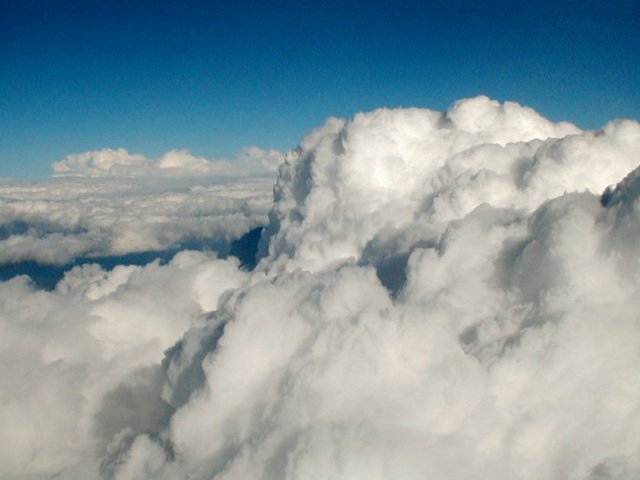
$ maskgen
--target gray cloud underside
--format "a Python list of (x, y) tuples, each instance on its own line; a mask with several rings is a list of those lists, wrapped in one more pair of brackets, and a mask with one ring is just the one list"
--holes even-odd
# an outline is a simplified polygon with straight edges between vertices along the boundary
[(640, 476), (640, 243), (639, 123), (629, 120), (613, 121), (597, 132), (584, 132), (567, 123), (551, 123), (529, 108), (479, 97), (458, 102), (445, 113), (416, 109), (378, 110), (347, 120), (333, 119), (307, 135), (280, 168), (258, 267), (252, 272), (242, 271), (235, 260), (219, 260), (205, 253), (183, 252), (166, 266), (119, 267), (107, 273), (94, 265), (73, 269), (51, 293), (35, 289), (23, 276), (0, 284), (0, 399), (0, 477), (35, 478), (193, 479), (436, 478), (469, 479), (632, 479)]

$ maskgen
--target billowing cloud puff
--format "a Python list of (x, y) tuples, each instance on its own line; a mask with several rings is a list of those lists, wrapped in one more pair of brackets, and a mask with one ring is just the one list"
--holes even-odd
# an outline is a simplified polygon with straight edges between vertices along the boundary
[(381, 110), (359, 115), (349, 122), (333, 119), (304, 138), (300, 148), (287, 154), (276, 188), (276, 198), (271, 229), (270, 255), (272, 259), (282, 255), (293, 258), (287, 265), (313, 269), (321, 268), (329, 262), (360, 258), (362, 252), (375, 250), (381, 243), (384, 255), (390, 240), (407, 244), (437, 240), (449, 223), (466, 215), (483, 202), (500, 208), (521, 209), (531, 212), (546, 200), (568, 192), (589, 190), (595, 193), (616, 182), (637, 165), (640, 133), (637, 122), (627, 121), (612, 122), (599, 132), (582, 132), (568, 123), (553, 124), (530, 109), (511, 103), (500, 104), (483, 97), (458, 102), (446, 113), (415, 109)]
[[(346, 121), (334, 119), (307, 135), (281, 166), (260, 265), (252, 272), (239, 271), (236, 263), (186, 251), (165, 266), (121, 267), (107, 273), (92, 266), (71, 271), (53, 292), (37, 291), (22, 277), (0, 285), (0, 320), (5, 333), (2, 348), (3, 416), (1, 444), (3, 476), (135, 479), (485, 478), (500, 479), (631, 479), (640, 476), (640, 286), (640, 188), (638, 162), (640, 123), (614, 120), (598, 132), (583, 132), (570, 124), (549, 122), (530, 109), (481, 97), (457, 102), (447, 113), (415, 109), (377, 110)], [(59, 413), (54, 418), (40, 414), (48, 409)]]
[(0, 285), (0, 328), (3, 333), (0, 343), (0, 446), (0, 478), (15, 478), (21, 474), (47, 478), (59, 472), (66, 478), (96, 478), (99, 474), (99, 465), (94, 456), (96, 452), (106, 452), (112, 437), (122, 428), (137, 434), (171, 414), (171, 407), (157, 397), (162, 378), (157, 361), (186, 329), (206, 321), (206, 312), (216, 308), (218, 298), (226, 289), (239, 287), (246, 275), (232, 260), (217, 260), (201, 253), (185, 252), (177, 255), (166, 267), (153, 263), (143, 267), (117, 267), (109, 273), (90, 265), (71, 270), (52, 292), (36, 290), (26, 277), (17, 277)]

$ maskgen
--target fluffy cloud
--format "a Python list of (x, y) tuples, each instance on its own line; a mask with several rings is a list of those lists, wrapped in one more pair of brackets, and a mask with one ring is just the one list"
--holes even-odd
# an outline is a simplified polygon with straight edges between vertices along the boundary
[(123, 148), (115, 149), (106, 149), (69, 155), (64, 160), (56, 162), (52, 165), (54, 176), (89, 176), (93, 177), (116, 176), (189, 176), (212, 175), (241, 177), (262, 176), (269, 176), (277, 171), (278, 166), (282, 159), (282, 154), (275, 150), (265, 150), (255, 147), (251, 147), (243, 150), (237, 158), (231, 161), (222, 159), (218, 160), (210, 160), (200, 156), (195, 156), (186, 150), (171, 150), (155, 161), (138, 154), (131, 154)]
[(0, 285), (0, 327), (3, 333), (0, 343), (0, 396), (3, 406), (0, 413), (0, 476), (13, 479), (20, 474), (48, 477), (61, 471), (64, 478), (96, 478), (99, 474), (99, 466), (94, 453), (107, 451), (111, 437), (124, 428), (136, 433), (147, 431), (171, 412), (171, 408), (154, 395), (160, 377), (157, 361), (186, 329), (206, 321), (206, 312), (215, 308), (219, 297), (226, 289), (239, 287), (246, 275), (232, 260), (217, 260), (201, 253), (183, 252), (165, 267), (153, 262), (145, 267), (120, 266), (109, 272), (89, 265), (71, 270), (52, 292), (38, 290), (24, 277), (17, 277)]
[(0, 264), (34, 261), (46, 264), (64, 265), (79, 257), (119, 256), (137, 252), (173, 250), (193, 245), (204, 246), (226, 253), (230, 242), (249, 230), (267, 222), (267, 213), (271, 204), (274, 167), (282, 158), (276, 151), (266, 152), (256, 148), (244, 150), (236, 160), (211, 162), (180, 151), (170, 151), (155, 163), (137, 155), (130, 155), (124, 150), (106, 150), (70, 156), (53, 166), (56, 176), (39, 183), (0, 183)]
[(281, 166), (260, 265), (252, 272), (241, 271), (235, 263), (192, 252), (181, 253), (168, 266), (120, 267), (108, 273), (91, 266), (71, 271), (52, 293), (35, 290), (23, 277), (1, 284), (2, 368), (2, 476), (135, 479), (357, 478), (632, 479), (640, 475), (640, 384), (635, 379), (640, 368), (640, 245), (640, 173), (634, 153), (640, 150), (640, 124), (631, 120), (611, 122), (598, 132), (583, 132), (570, 124), (550, 122), (528, 108), (479, 97), (458, 102), (446, 113), (415, 109), (379, 110), (345, 120), (334, 119), (307, 135)]
[(69, 174), (94, 176), (105, 175), (125, 175), (129, 174), (142, 173), (150, 169), (151, 165), (150, 161), (141, 155), (134, 155), (130, 154), (123, 148), (117, 149), (106, 149), (69, 155), (63, 160), (52, 164), (54, 174), (60, 175)]
[(457, 102), (446, 114), (425, 110), (381, 110), (358, 115), (351, 121), (329, 120), (326, 125), (305, 137), (299, 149), (288, 153), (278, 181), (269, 249), (272, 260), (283, 255), (293, 260), (287, 265), (313, 269), (323, 268), (329, 262), (360, 258), (363, 251), (374, 249), (391, 241), (406, 244), (437, 241), (451, 221), (462, 218), (483, 202), (501, 208), (520, 209), (531, 212), (546, 200), (568, 192), (588, 190), (598, 193), (636, 167), (640, 136), (637, 121), (614, 121), (598, 132), (582, 132), (568, 123), (553, 124), (530, 109), (508, 102), (503, 105), (483, 97)]

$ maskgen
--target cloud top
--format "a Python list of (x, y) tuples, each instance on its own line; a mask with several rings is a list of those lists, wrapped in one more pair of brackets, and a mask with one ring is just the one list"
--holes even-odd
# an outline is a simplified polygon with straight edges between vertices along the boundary
[(636, 121), (611, 122), (601, 132), (583, 132), (567, 122), (552, 123), (530, 109), (511, 102), (502, 104), (484, 97), (457, 101), (446, 113), (417, 109), (382, 109), (356, 116), (348, 122), (332, 119), (303, 139), (300, 148), (287, 154), (276, 187), (276, 201), (272, 213), (269, 252), (271, 260), (283, 255), (293, 258), (293, 264), (312, 269), (323, 268), (328, 262), (360, 258), (364, 250), (382, 241), (386, 233), (400, 238), (402, 234), (422, 236), (421, 241), (436, 240), (451, 221), (462, 218), (483, 203), (502, 208), (521, 209), (531, 212), (546, 200), (568, 192), (588, 190), (598, 194), (636, 166), (640, 130)]

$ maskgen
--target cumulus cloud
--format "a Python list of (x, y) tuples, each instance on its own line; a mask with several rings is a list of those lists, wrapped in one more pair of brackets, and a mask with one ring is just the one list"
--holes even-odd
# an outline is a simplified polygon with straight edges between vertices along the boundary
[(211, 248), (226, 253), (230, 242), (249, 230), (267, 222), (267, 213), (270, 208), (275, 169), (282, 156), (279, 152), (248, 148), (232, 161), (209, 161), (182, 151), (170, 151), (155, 163), (139, 155), (130, 155), (123, 149), (98, 151), (69, 156), (64, 161), (53, 164), (55, 176), (43, 182), (27, 183), (0, 183), (0, 264), (34, 261), (45, 264), (64, 265), (79, 257), (119, 256), (139, 252), (178, 249), (194, 245)]
[(54, 174), (60, 175), (64, 174), (87, 175), (91, 176), (104, 175), (124, 175), (128, 174), (143, 173), (152, 167), (150, 161), (141, 155), (130, 154), (126, 149), (121, 148), (117, 149), (106, 149), (69, 155), (64, 160), (52, 163), (52, 167)]
[(246, 275), (233, 260), (218, 260), (202, 253), (185, 252), (177, 255), (166, 267), (155, 262), (144, 267), (120, 266), (107, 273), (96, 265), (79, 267), (69, 271), (53, 292), (38, 290), (24, 277), (17, 277), (0, 285), (0, 327), (3, 333), (0, 345), (1, 371), (0, 378), (2, 405), (0, 419), (0, 477), (15, 478), (21, 474), (47, 478), (61, 472), (64, 478), (98, 478), (99, 466), (94, 454), (106, 451), (113, 435), (124, 429), (133, 433), (149, 432), (171, 412), (170, 406), (155, 397), (160, 371), (157, 361), (186, 329), (206, 321), (206, 312), (215, 308), (219, 297), (226, 289), (239, 287)]
[(262, 176), (268, 176), (277, 171), (278, 166), (282, 159), (282, 154), (276, 150), (264, 150), (257, 147), (250, 147), (243, 150), (236, 159), (230, 161), (225, 159), (211, 160), (201, 156), (196, 156), (185, 150), (171, 150), (155, 160), (149, 159), (139, 154), (131, 154), (125, 149), (106, 149), (69, 155), (65, 159), (52, 164), (54, 176), (91, 176), (95, 177), (112, 176), (187, 176), (212, 175), (241, 177)]
[(120, 267), (108, 273), (91, 266), (72, 270), (52, 293), (35, 290), (24, 277), (1, 284), (2, 374), (1, 461), (4, 476), (135, 479), (357, 478), (630, 479), (640, 475), (640, 384), (635, 380), (640, 364), (640, 246), (640, 171), (636, 154), (640, 149), (640, 124), (630, 120), (613, 121), (595, 133), (545, 119), (529, 108), (481, 97), (458, 101), (445, 113), (416, 109), (378, 110), (346, 120), (334, 119), (307, 135), (280, 168), (259, 265), (251, 272), (239, 270), (236, 262), (185, 251), (166, 266)]
[(553, 124), (530, 109), (511, 103), (500, 104), (485, 97), (456, 102), (447, 113), (415, 109), (381, 110), (359, 115), (349, 122), (334, 119), (304, 138), (300, 148), (288, 153), (276, 186), (277, 201), (272, 214), (270, 258), (284, 255), (293, 259), (288, 265), (312, 269), (323, 268), (328, 262), (360, 257), (363, 250), (391, 240), (395, 242), (436, 241), (451, 221), (462, 218), (483, 202), (500, 208), (521, 209), (529, 213), (546, 200), (569, 192), (589, 190), (598, 194), (638, 165), (637, 152), (640, 145), (637, 121), (614, 121), (598, 132), (582, 132), (568, 123)]

